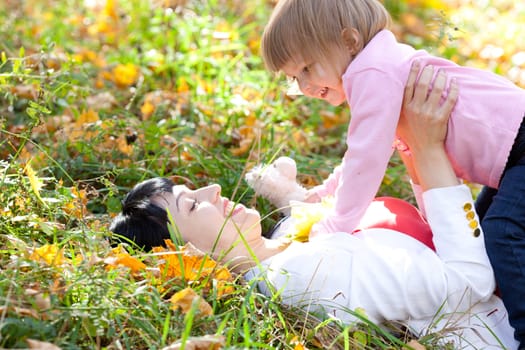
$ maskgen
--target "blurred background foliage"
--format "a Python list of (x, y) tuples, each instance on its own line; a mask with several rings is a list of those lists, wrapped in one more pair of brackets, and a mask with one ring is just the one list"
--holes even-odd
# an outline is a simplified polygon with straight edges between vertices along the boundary
[[(258, 163), (269, 162), (279, 155), (288, 155), (297, 160), (300, 181), (308, 188), (322, 181), (338, 163), (345, 148), (344, 137), (350, 116), (348, 107), (332, 107), (320, 101), (287, 95), (285, 79), (267, 74), (259, 56), (259, 38), (275, 2), (270, 0), (82, 0), (3, 0), (0, 5), (0, 198), (1, 266), (9, 266), (17, 253), (12, 244), (28, 248), (47, 243), (59, 243), (74, 255), (78, 249), (102, 253), (108, 250), (105, 240), (108, 221), (119, 211), (121, 197), (138, 181), (155, 176), (172, 177), (176, 182), (196, 187), (213, 182), (221, 183), (223, 194), (270, 213), (263, 224), (267, 229), (279, 219), (267, 202), (254, 196), (243, 180), (244, 173)], [(460, 64), (489, 69), (525, 88), (525, 2), (509, 0), (383, 0), (394, 20), (393, 29), (399, 40), (453, 60)], [(398, 159), (394, 157), (379, 193), (412, 200), (405, 173)], [(1, 295), (14, 295), (36, 278), (40, 289), (47, 283), (35, 276), (8, 275), (8, 268), (0, 267), (5, 278), (0, 284)], [(107, 324), (90, 324), (72, 343), (92, 340), (92, 328), (109, 339)], [(43, 337), (59, 334), (60, 327), (44, 323), (46, 327), (38, 326)], [(68, 297), (79, 301), (84, 291), (74, 289)], [(102, 293), (105, 284), (92, 285), (94, 293)], [(0, 303), (8, 304), (13, 301), (5, 297)], [(4, 336), (3, 346), (12, 345)], [(59, 309), (66, 305), (56, 300)]]

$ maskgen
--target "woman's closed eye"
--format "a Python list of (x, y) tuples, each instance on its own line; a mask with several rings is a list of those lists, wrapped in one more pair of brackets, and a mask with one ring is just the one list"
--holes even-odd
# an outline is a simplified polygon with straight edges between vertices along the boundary
[(199, 201), (195, 198), (195, 200), (194, 198), (192, 204), (190, 208), (190, 212), (194, 211), (198, 206), (199, 205)]

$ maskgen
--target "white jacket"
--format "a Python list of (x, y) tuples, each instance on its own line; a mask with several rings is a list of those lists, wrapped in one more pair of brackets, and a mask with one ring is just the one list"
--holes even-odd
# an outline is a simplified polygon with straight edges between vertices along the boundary
[[(474, 211), (471, 193), (466, 185), (434, 189), (423, 193), (426, 216), (433, 230), (436, 253), (416, 240), (400, 232), (378, 228), (364, 230), (356, 234), (340, 233), (321, 235), (312, 239), (307, 243), (293, 243), (284, 251), (261, 263), (259, 267), (246, 274), (247, 279), (260, 278), (260, 271), (265, 271), (266, 282), (281, 294), (283, 303), (302, 307), (310, 311), (337, 318), (348, 324), (357, 320), (348, 310), (362, 310), (372, 322), (401, 321), (418, 335), (450, 327), (457, 330), (448, 337), (457, 343), (456, 349), (465, 347), (471, 349), (502, 348), (492, 331), (508, 349), (516, 349), (518, 344), (513, 337), (513, 329), (508, 323), (506, 311), (500, 299), (493, 294), (495, 283), (492, 269), (485, 251), (483, 235), (479, 228), (474, 232), (478, 219)], [(270, 294), (270, 289), (262, 281), (259, 285), (264, 293)]]

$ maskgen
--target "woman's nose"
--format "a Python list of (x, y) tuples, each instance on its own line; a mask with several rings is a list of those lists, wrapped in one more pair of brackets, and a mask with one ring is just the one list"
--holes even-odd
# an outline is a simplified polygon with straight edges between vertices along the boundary
[(221, 190), (221, 186), (217, 184), (213, 184), (200, 189), (202, 197), (212, 203), (214, 203), (220, 198)]

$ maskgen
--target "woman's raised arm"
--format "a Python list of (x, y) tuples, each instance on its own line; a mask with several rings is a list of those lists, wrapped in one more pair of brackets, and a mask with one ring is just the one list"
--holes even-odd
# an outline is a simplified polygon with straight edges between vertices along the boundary
[[(446, 137), (448, 120), (458, 97), (458, 88), (456, 83), (453, 79), (449, 85), (447, 97), (442, 101), (443, 92), (447, 90), (447, 78), (442, 71), (438, 71), (434, 80), (434, 70), (432, 66), (427, 66), (422, 69), (415, 63), (411, 70), (405, 89), (403, 106), (397, 130), (398, 135), (407, 145), (410, 151), (400, 152), (401, 157), (414, 183), (421, 185), (423, 191), (433, 188), (452, 186), (460, 184), (445, 151), (444, 143)], [(420, 79), (416, 78), (421, 69)]]

